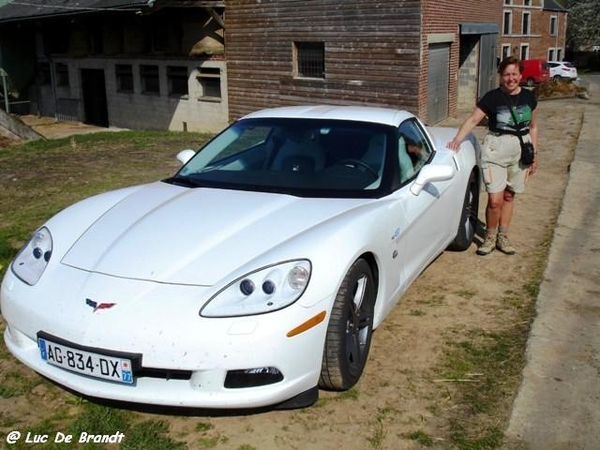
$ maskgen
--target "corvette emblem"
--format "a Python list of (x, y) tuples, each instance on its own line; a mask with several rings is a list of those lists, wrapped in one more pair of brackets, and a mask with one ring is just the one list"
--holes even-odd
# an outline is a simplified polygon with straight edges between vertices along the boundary
[(93, 308), (93, 312), (95, 312), (100, 309), (108, 309), (114, 306), (117, 303), (98, 303), (88, 298), (86, 298), (86, 305), (87, 305)]

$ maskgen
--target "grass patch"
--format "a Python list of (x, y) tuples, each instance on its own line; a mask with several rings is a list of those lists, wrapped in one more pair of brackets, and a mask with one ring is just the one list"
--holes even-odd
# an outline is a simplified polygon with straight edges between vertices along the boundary
[(196, 424), (195, 429), (197, 432), (206, 432), (212, 429), (213, 427), (213, 425), (209, 423), (203, 422), (198, 422), (200, 423)]
[(389, 406), (386, 406), (377, 408), (377, 413), (375, 417), (375, 421), (374, 428), (372, 436), (366, 438), (373, 449), (378, 449), (382, 448), (383, 444), (388, 433), (387, 427), (387, 423), (388, 417), (394, 410)]
[(454, 381), (458, 383), (472, 383), (471, 389), (467, 386), (462, 389), (464, 398), (470, 410), (474, 414), (491, 411), (506, 394), (506, 380), (518, 376), (524, 363), (523, 353), (515, 350), (523, 347), (523, 336), (517, 331), (508, 331), (496, 333), (486, 333), (476, 330), (469, 332), (470, 339), (458, 342), (452, 342), (446, 352), (446, 357), (441, 378), (450, 382)]
[(137, 424), (126, 431), (126, 437), (120, 448), (122, 450), (184, 450), (188, 448), (184, 442), (177, 442), (168, 436), (169, 427), (167, 423), (163, 421), (149, 420)]
[(88, 402), (84, 402), (76, 418), (71, 424), (69, 429), (72, 434), (77, 435), (83, 432), (90, 434), (112, 434), (118, 431), (125, 432), (129, 427), (129, 420), (124, 413), (120, 410)]
[[(464, 329), (459, 332), (453, 331), (445, 346), (445, 355), (437, 371), (440, 378), (435, 380), (458, 407), (454, 409), (449, 419), (450, 427), (450, 441), (457, 450), (491, 450), (500, 448), (503, 443), (503, 431), (498, 427), (498, 423), (505, 423), (509, 416), (513, 395), (517, 392), (522, 371), (525, 364), (525, 353), (530, 324), (534, 316), (535, 302), (543, 276), (549, 250), (550, 237), (538, 250), (529, 278), (521, 289), (507, 291), (503, 299), (513, 312), (513, 316), (508, 319), (505, 327), (494, 331), (487, 331), (479, 329)], [(431, 411), (439, 410), (431, 407)]]
[(406, 436), (409, 439), (417, 442), (423, 446), (428, 447), (432, 446), (434, 442), (432, 438), (424, 432), (420, 430), (418, 430)]

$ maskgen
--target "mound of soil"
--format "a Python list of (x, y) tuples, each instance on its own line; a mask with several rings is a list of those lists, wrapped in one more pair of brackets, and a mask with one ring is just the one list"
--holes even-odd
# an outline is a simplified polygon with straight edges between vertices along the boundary
[(545, 83), (542, 83), (536, 86), (534, 90), (538, 99), (572, 98), (577, 97), (587, 98), (588, 94), (587, 89), (576, 84), (571, 81), (566, 81), (560, 80), (556, 81), (552, 80)]

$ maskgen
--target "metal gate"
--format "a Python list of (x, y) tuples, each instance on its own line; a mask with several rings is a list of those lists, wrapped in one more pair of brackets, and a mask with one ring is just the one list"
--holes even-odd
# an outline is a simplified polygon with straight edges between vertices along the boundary
[(428, 75), (428, 98), (427, 121), (430, 125), (436, 123), (446, 118), (448, 114), (449, 96), (449, 74), (450, 44), (430, 44), (428, 54), (429, 54)]

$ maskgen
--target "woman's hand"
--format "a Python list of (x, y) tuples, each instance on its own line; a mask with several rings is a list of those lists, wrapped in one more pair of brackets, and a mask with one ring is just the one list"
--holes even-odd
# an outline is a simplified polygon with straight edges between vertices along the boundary
[(454, 137), (451, 141), (446, 144), (446, 147), (454, 151), (458, 151), (460, 148), (461, 141)]
[(534, 161), (528, 170), (528, 174), (529, 176), (535, 174), (536, 170), (537, 172), (538, 164), (538, 158), (537, 153), (536, 153)]

